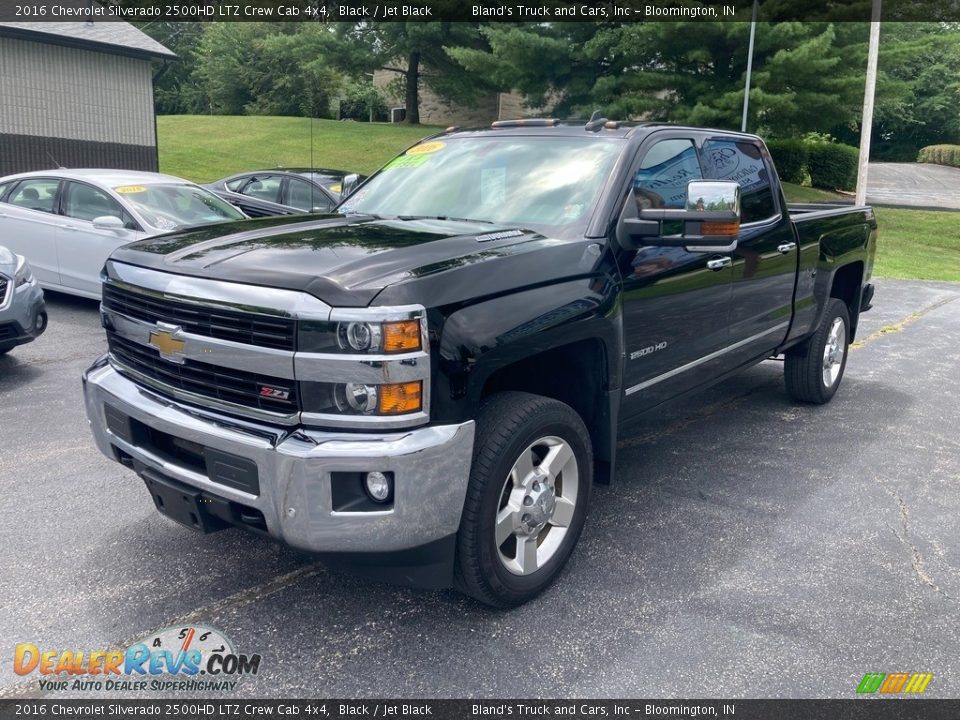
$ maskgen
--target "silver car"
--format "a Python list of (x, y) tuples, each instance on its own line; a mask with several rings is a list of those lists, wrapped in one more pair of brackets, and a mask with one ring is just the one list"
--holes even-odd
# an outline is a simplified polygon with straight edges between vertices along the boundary
[(28, 259), (41, 285), (45, 288), (96, 299), (100, 298), (100, 271), (113, 250), (130, 242), (185, 227), (244, 219), (243, 213), (208, 190), (177, 177), (155, 173), (115, 170), (60, 170), (26, 173), (0, 178), (0, 243)]
[(47, 317), (43, 292), (24, 257), (13, 253), (5, 247), (0, 246), (0, 356), (17, 346), (32, 341), (45, 331), (47, 323)]

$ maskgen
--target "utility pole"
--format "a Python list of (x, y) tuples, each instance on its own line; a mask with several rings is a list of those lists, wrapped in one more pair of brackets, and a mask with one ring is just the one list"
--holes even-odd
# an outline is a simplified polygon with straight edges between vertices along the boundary
[(745, 91), (742, 114), (741, 132), (746, 132), (747, 128), (747, 123), (753, 59), (754, 47), (759, 0), (754, 0), (752, 11), (752, 18), (749, 38), (748, 53), (745, 87)]
[(881, 0), (873, 0), (868, 53), (868, 58), (862, 119), (856, 194), (856, 205), (861, 206), (866, 204), (866, 195), (868, 179), (868, 168), (871, 139), (877, 69), (880, 28)]

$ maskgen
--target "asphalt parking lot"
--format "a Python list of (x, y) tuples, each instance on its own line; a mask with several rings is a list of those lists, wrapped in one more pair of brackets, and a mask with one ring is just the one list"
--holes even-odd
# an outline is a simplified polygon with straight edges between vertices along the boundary
[(13, 645), (28, 641), (48, 649), (92, 650), (121, 645), (162, 627), (193, 621), (221, 628), (244, 653), (262, 653), (261, 672), (240, 682), (233, 697), (851, 697), (864, 672), (932, 671), (927, 697), (960, 697), (960, 390), (960, 284), (879, 281), (874, 310), (866, 314), (839, 394), (828, 407), (793, 406), (784, 393), (780, 364), (769, 361), (643, 424), (622, 438), (616, 483), (597, 490), (581, 543), (561, 581), (530, 605), (508, 612), (490, 611), (454, 593), (404, 590), (328, 571), (309, 557), (234, 529), (200, 537), (159, 516), (139, 478), (96, 452), (83, 414), (79, 374), (105, 347), (94, 303), (48, 292), (50, 328), (40, 340), (0, 358), (0, 685), (0, 697), (38, 695), (37, 683), (13, 674)]

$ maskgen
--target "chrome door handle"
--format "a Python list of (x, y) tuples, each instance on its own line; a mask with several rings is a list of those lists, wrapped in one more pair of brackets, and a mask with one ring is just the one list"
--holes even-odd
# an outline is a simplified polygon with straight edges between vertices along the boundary
[(78, 227), (65, 224), (63, 224), (59, 226), (63, 229), (71, 231), (76, 231)]
[(777, 249), (781, 254), (787, 254), (793, 251), (797, 246), (795, 242), (787, 242), (779, 245)]
[(732, 258), (728, 257), (721, 257), (723, 258), (712, 259), (707, 261), (706, 266), (713, 271), (717, 271), (721, 269), (732, 265)]

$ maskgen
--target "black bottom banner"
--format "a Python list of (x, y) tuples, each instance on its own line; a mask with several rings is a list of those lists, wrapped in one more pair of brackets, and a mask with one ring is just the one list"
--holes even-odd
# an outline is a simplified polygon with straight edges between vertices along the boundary
[(22, 700), (0, 699), (0, 719), (61, 717), (78, 718), (124, 718), (143, 717), (166, 718), (378, 718), (404, 720), (423, 718), (446, 720), (496, 719), (525, 720), (548, 718), (602, 719), (733, 718), (737, 720), (914, 720), (957, 720), (960, 716), (960, 700), (905, 698), (839, 700), (523, 700), (278, 700), (274, 699), (150, 700)]

